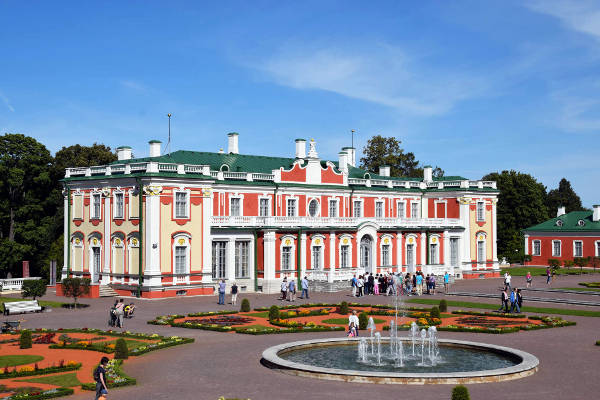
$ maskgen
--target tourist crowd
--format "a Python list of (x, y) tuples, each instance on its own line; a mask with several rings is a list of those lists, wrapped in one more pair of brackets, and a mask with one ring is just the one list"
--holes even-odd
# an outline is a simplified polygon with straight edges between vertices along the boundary
[[(434, 274), (424, 274), (420, 270), (415, 273), (398, 274), (388, 273), (377, 274), (369, 273), (362, 275), (354, 276), (351, 280), (351, 292), (352, 296), (359, 297), (367, 295), (406, 295), (410, 296), (415, 295), (420, 296), (424, 294), (435, 294), (437, 286), (436, 277)], [(446, 271), (443, 277), (444, 290), (447, 294), (449, 287), (450, 274)]]

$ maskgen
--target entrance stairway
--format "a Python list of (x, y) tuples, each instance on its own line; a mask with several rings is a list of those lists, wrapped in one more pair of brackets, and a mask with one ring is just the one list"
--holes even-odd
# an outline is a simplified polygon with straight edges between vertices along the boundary
[(100, 285), (99, 288), (99, 296), (102, 297), (113, 297), (118, 296), (118, 294), (111, 286), (107, 285)]

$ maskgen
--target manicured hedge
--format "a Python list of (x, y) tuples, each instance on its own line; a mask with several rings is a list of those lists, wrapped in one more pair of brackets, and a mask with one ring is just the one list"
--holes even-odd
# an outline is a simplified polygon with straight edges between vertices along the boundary
[[(127, 386), (136, 385), (137, 383), (136, 379), (129, 376), (124, 373), (122, 369), (123, 360), (110, 360), (109, 363), (109, 367), (107, 370), (107, 376), (106, 383), (108, 388), (114, 388)], [(86, 383), (81, 385), (82, 390), (95, 391), (95, 383)]]
[(40, 368), (36, 370), (28, 371), (13, 371), (6, 373), (2, 372), (5, 370), (0, 369), (0, 379), (6, 379), (10, 378), (31, 376), (40, 375), (44, 375), (54, 373), (71, 371), (80, 369), (82, 364), (81, 363), (77, 363), (73, 365), (56, 366), (44, 368)]
[(8, 397), (12, 400), (39, 400), (48, 399), (66, 396), (74, 394), (74, 389), (61, 387), (58, 388), (47, 390), (37, 393), (38, 392), (22, 393), (24, 394), (15, 395)]

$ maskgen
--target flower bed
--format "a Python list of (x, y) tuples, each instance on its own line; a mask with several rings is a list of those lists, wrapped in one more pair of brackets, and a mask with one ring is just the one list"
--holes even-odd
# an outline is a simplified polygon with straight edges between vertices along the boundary
[[(113, 360), (109, 360), (108, 364), (106, 368), (106, 380), (105, 382), (108, 388), (113, 388), (134, 385), (137, 383), (135, 378), (130, 377), (124, 373), (121, 367), (123, 362), (122, 360), (111, 359)], [(86, 383), (81, 385), (82, 390), (95, 391), (95, 383)]]
[(15, 367), (11, 372), (7, 366), (2, 370), (0, 370), (0, 379), (6, 379), (18, 377), (32, 376), (37, 375), (42, 375), (54, 373), (71, 371), (80, 369), (82, 364), (74, 361), (66, 361), (68, 362), (61, 361), (58, 366), (54, 366), (45, 368), (38, 368), (27, 366), (19, 368)]
[(59, 388), (55, 388), (38, 392), (31, 392), (15, 394), (7, 397), (3, 397), (2, 400), (39, 400), (48, 399), (66, 396), (74, 394), (74, 389), (61, 387)]

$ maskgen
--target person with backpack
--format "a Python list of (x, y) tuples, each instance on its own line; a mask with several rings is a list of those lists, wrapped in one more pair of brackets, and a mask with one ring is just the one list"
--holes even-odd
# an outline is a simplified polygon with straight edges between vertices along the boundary
[(106, 384), (106, 367), (109, 361), (108, 357), (105, 356), (101, 358), (100, 363), (96, 369), (94, 370), (93, 377), (96, 383), (96, 393), (95, 400), (100, 400), (105, 399), (108, 392)]

